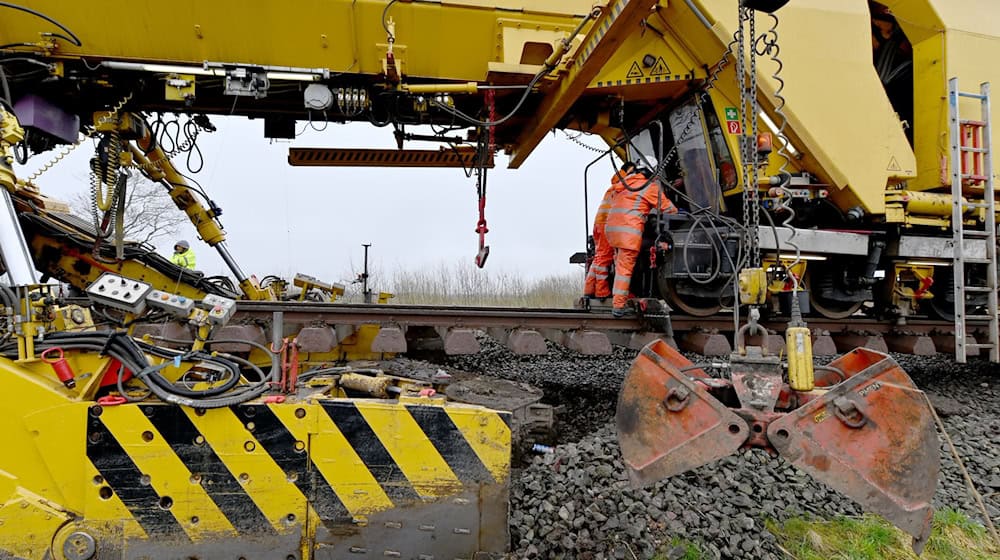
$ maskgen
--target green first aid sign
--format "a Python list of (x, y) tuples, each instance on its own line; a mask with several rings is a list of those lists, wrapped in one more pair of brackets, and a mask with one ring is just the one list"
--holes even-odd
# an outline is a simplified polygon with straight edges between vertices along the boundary
[(725, 120), (731, 121), (739, 120), (739, 113), (735, 107), (725, 107)]

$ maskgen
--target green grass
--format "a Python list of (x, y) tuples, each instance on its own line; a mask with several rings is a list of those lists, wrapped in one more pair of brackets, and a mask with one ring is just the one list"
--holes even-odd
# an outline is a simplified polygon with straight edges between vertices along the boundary
[[(767, 522), (767, 528), (777, 537), (780, 544), (797, 560), (918, 560), (910, 546), (911, 538), (878, 516), (867, 515), (860, 518), (838, 518), (831, 521), (794, 518), (781, 524), (771, 521)], [(944, 509), (935, 514), (931, 536), (920, 560), (987, 560), (1000, 559), (1000, 551), (991, 540), (986, 529), (962, 513), (951, 509)]]
[(680, 537), (674, 536), (668, 544), (661, 548), (661, 552), (652, 560), (664, 560), (669, 559), (668, 552), (678, 547), (684, 550), (684, 555), (679, 557), (679, 560), (702, 560), (707, 558), (696, 544)]

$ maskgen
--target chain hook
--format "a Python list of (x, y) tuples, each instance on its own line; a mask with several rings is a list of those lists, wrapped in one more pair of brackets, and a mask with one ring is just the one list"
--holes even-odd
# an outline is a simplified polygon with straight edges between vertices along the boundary
[[(478, 221), (475, 231), (478, 235), (478, 251), (474, 262), (478, 268), (484, 268), (489, 254), (489, 247), (485, 242), (485, 235), (489, 232), (485, 215), (486, 199), (486, 185), (487, 163), (492, 156), (496, 149), (495, 132), (495, 125), (486, 126), (487, 140), (484, 147), (480, 140), (481, 151), (479, 155), (477, 187), (479, 197), (478, 204)], [(485, 100), (489, 117), (489, 122), (496, 122), (495, 94), (493, 89), (485, 91)]]

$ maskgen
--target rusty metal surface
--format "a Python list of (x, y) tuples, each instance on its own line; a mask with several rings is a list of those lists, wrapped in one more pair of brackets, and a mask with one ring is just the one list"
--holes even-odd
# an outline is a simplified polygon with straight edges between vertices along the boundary
[(704, 385), (691, 380), (688, 376), (705, 376), (701, 370), (692, 369), (692, 363), (662, 341), (655, 341), (642, 350), (627, 375), (619, 396), (616, 419), (620, 447), (633, 484), (643, 485), (690, 470), (734, 453), (748, 437), (749, 429), (746, 422), (710, 395)]
[(620, 392), (616, 419), (622, 455), (634, 484), (646, 484), (693, 469), (745, 448), (755, 447), (780, 455), (810, 475), (858, 502), (865, 509), (879, 514), (914, 537), (913, 548), (919, 553), (929, 536), (932, 514), (931, 503), (939, 470), (939, 448), (931, 410), (922, 393), (898, 364), (885, 354), (862, 348), (856, 349), (817, 372), (817, 389), (809, 392), (792, 391), (784, 381), (778, 360), (752, 354), (734, 359), (730, 379), (711, 378), (662, 341), (649, 344), (634, 361)]
[(912, 536), (914, 550), (919, 553), (929, 537), (932, 513), (931, 503), (935, 490), (940, 461), (939, 446), (932, 414), (922, 393), (896, 362), (886, 355), (864, 349), (858, 349), (830, 364), (847, 373), (848, 379), (818, 398), (771, 424), (767, 433), (771, 442), (783, 457), (812, 476), (858, 502), (865, 509), (879, 514)]

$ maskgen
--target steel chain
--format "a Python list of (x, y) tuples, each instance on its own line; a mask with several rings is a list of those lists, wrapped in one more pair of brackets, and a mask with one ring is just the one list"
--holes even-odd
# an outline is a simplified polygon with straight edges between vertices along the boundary
[[(750, 222), (750, 204), (747, 186), (749, 182), (748, 173), (748, 167), (747, 144), (745, 140), (746, 122), (746, 70), (744, 24), (745, 10), (740, 6), (739, 11), (737, 38), (737, 56), (736, 71), (739, 88), (739, 120), (742, 128), (739, 141), (741, 164), (741, 177), (744, 187), (744, 197), (742, 208), (744, 226), (748, 226)], [(749, 234), (745, 229), (743, 239), (743, 248), (745, 253), (749, 253), (750, 249)]]
[[(757, 115), (759, 111), (757, 96), (756, 55), (753, 46), (756, 40), (755, 17), (752, 9), (740, 7), (739, 12), (739, 29), (737, 33), (738, 51), (737, 72), (739, 76), (740, 94), (740, 120), (742, 128), (740, 142), (742, 164), (743, 196), (744, 247), (748, 264), (751, 268), (759, 267), (761, 263), (758, 234), (760, 204), (757, 177), (756, 140), (758, 132)], [(747, 66), (747, 31), (749, 31), (749, 70)]]

